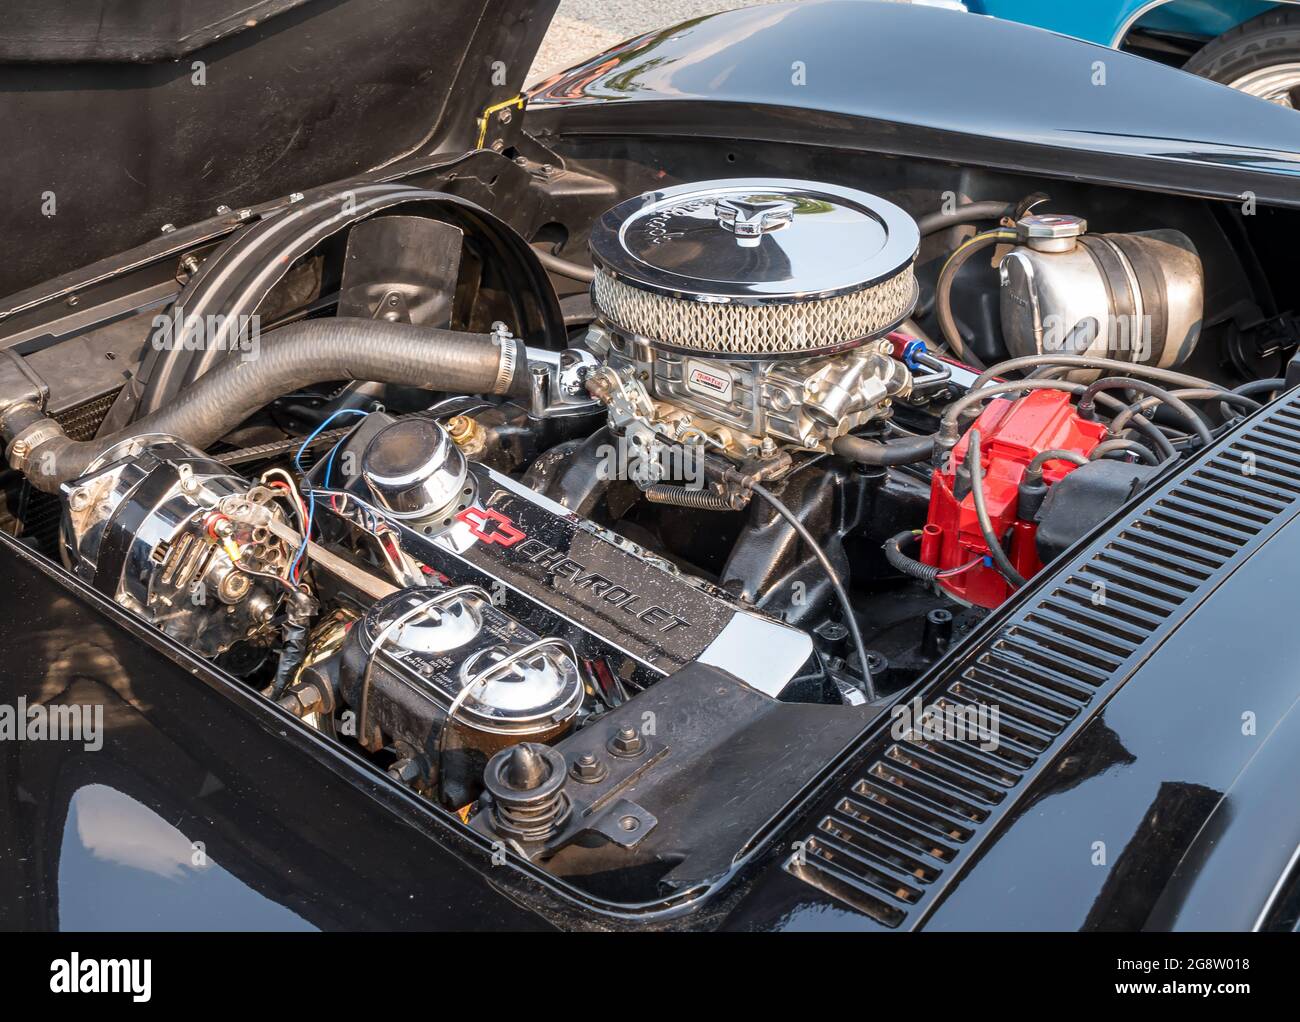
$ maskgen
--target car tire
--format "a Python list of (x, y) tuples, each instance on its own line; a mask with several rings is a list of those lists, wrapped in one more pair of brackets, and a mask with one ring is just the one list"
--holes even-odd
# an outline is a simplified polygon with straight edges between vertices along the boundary
[(1286, 107), (1300, 108), (1300, 7), (1271, 11), (1247, 21), (1210, 42), (1188, 61), (1183, 69)]

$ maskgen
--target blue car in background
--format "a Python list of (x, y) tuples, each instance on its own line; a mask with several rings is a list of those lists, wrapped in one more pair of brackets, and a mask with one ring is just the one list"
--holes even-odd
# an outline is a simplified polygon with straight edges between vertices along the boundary
[(1300, 107), (1300, 0), (1046, 0), (913, 0), (920, 3), (958, 9), (1028, 24), (1157, 59), (1287, 107)]

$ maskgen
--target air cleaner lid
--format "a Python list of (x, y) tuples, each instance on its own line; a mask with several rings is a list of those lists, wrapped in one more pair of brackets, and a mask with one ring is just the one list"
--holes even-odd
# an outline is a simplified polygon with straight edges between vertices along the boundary
[(891, 279), (910, 268), (919, 244), (919, 230), (910, 216), (894, 204), (862, 191), (807, 181), (779, 179), (727, 179), (677, 186), (628, 200), (605, 213), (592, 231), (591, 252), (598, 268), (624, 285), (678, 299), (745, 304), (805, 302), (858, 291)]

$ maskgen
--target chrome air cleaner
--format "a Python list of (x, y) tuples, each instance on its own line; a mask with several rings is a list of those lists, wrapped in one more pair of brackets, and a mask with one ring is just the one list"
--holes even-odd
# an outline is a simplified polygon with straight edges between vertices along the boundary
[(883, 335), (909, 315), (917, 299), (913, 265), (920, 237), (913, 218), (891, 202), (854, 189), (799, 180), (733, 179), (681, 185), (628, 200), (605, 213), (593, 229), (590, 244), (597, 273), (592, 288), (593, 302), (609, 326), (665, 350), (732, 359), (807, 358), (839, 352)]
[(704, 444), (736, 460), (782, 457), (782, 447), (826, 451), (835, 437), (890, 414), (891, 401), (910, 393), (911, 377), (883, 336), (909, 316), (918, 296), (912, 267), (920, 240), (917, 225), (902, 209), (881, 198), (848, 188), (805, 181), (736, 179), (677, 186), (626, 201), (607, 212), (593, 229), (590, 244), (596, 272), (591, 295), (599, 317), (587, 343), (609, 363), (587, 386), (610, 410), (610, 425), (619, 436), (631, 436), (638, 450), (656, 455), (665, 442)]

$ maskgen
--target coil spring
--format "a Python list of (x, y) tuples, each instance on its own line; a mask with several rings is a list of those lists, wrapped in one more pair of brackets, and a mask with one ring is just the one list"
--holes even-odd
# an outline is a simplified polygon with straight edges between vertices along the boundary
[(701, 510), (726, 511), (733, 510), (730, 500), (709, 489), (692, 489), (677, 485), (663, 484), (654, 484), (645, 491), (647, 499), (651, 502)]
[(558, 832), (567, 821), (572, 809), (572, 804), (567, 794), (561, 790), (539, 801), (511, 803), (500, 800), (493, 802), (492, 809), (499, 827), (506, 833), (514, 835), (525, 841), (541, 842)]

